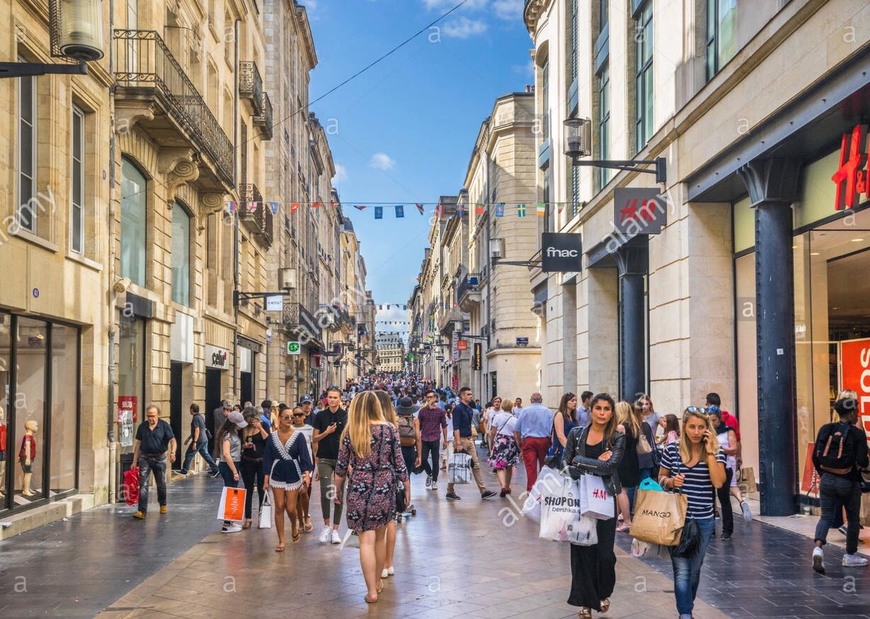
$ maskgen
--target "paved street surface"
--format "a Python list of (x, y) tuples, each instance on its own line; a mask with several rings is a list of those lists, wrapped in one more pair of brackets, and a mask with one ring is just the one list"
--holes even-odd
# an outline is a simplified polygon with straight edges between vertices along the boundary
[[(418, 515), (400, 525), (395, 559), (396, 575), (390, 578), (378, 604), (367, 606), (354, 536), (341, 546), (322, 546), (317, 542), (318, 528), (281, 554), (274, 553), (275, 530), (250, 530), (222, 536), (215, 515), (221, 483), (199, 475), (172, 485), (169, 515), (150, 514), (145, 523), (132, 520), (126, 507), (100, 508), (0, 543), (0, 617), (56, 616), (63, 617), (120, 617), (207, 617), (211, 619), (257, 617), (343, 618), (358, 617), (446, 618), (455, 617), (556, 619), (576, 616), (576, 610), (566, 604), (570, 576), (566, 546), (538, 540), (536, 525), (517, 516), (513, 503), (496, 497), (481, 503), (474, 486), (461, 487), (462, 502), (447, 503), (443, 485), (437, 496), (423, 488), (423, 476), (415, 477), (414, 498)], [(810, 539), (769, 524), (739, 522), (732, 542), (713, 541), (709, 550), (695, 614), (699, 619), (730, 617), (870, 617), (870, 576), (867, 569), (845, 569), (839, 566), (842, 550), (827, 546), (828, 577), (815, 576), (809, 565)], [(667, 559), (637, 559), (628, 555), (629, 537), (618, 533), (618, 585), (607, 617), (676, 617), (670, 563)], [(521, 475), (513, 491), (519, 495), (524, 486)], [(843, 536), (833, 530), (830, 540), (839, 542)], [(316, 524), (319, 506), (311, 511)]]

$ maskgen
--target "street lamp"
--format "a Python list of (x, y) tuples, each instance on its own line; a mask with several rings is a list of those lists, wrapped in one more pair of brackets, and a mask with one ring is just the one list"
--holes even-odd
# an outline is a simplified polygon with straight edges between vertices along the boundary
[[(666, 184), (666, 160), (663, 156), (652, 160), (594, 160), (578, 161), (579, 158), (592, 156), (592, 123), (590, 118), (569, 118), (564, 121), (565, 131), (565, 155), (572, 158), (574, 165), (581, 166), (587, 166), (628, 171), (633, 171), (655, 175), (657, 184)], [(652, 169), (648, 169), (637, 167), (642, 165), (655, 167)]]
[(87, 74), (87, 62), (97, 61), (104, 56), (103, 45), (103, 21), (102, 0), (49, 0), (49, 22), (52, 56), (77, 61), (77, 64), (63, 64), (16, 62), (0, 62), (0, 78), (11, 78), (37, 76), (47, 74)]

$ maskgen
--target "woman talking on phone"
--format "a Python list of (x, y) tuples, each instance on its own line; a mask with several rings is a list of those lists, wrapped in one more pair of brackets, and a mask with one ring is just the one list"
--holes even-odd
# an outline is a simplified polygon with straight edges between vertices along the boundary
[(702, 567), (707, 546), (714, 530), (713, 489), (721, 488), (726, 481), (725, 454), (720, 447), (710, 420), (703, 408), (690, 406), (684, 412), (679, 442), (668, 444), (662, 456), (659, 483), (665, 490), (676, 490), (686, 495), (688, 504), (686, 522), (693, 520), (697, 523), (700, 535), (697, 549), (691, 557), (675, 555), (675, 547), (670, 548), (674, 576), (676, 604), (680, 619), (691, 619)]

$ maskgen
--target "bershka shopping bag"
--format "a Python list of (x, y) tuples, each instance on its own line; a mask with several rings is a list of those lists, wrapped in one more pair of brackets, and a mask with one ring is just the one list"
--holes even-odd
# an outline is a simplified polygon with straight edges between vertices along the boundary
[(270, 492), (266, 492), (263, 504), (259, 507), (258, 522), (258, 528), (263, 529), (268, 529), (272, 527), (273, 515), (273, 511)]
[(453, 454), (453, 458), (448, 467), (448, 483), (453, 484), (466, 484), (470, 483), (472, 474), (472, 460), (470, 455), (465, 453), (458, 452)]
[(558, 490), (552, 493), (544, 494), (542, 498), (539, 538), (561, 542), (569, 542), (582, 545), (589, 545), (597, 543), (597, 531), (594, 520), (583, 517), (580, 512), (580, 499), (581, 487), (579, 482), (564, 476)]
[(246, 490), (244, 487), (235, 488), (229, 487), (223, 487), (217, 517), (218, 521), (219, 520), (240, 522), (244, 520), (244, 509)]
[(614, 498), (608, 494), (601, 477), (588, 474), (584, 474), (580, 479), (580, 495), (581, 515), (601, 520), (607, 520), (615, 517), (615, 503)]
[(550, 495), (561, 491), (563, 476), (546, 465), (541, 468), (536, 481), (523, 504), (522, 511), (525, 517), (529, 518), (535, 522), (540, 523), (541, 515), (541, 506), (544, 495)]
[(631, 536), (644, 542), (666, 546), (676, 546), (680, 542), (687, 511), (687, 499), (685, 495), (647, 490), (639, 490), (636, 494), (635, 512), (630, 531)]

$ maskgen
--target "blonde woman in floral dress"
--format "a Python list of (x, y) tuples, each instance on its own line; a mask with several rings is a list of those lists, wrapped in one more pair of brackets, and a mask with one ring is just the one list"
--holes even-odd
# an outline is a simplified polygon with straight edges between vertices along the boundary
[(519, 463), (519, 448), (515, 440), (514, 435), (517, 419), (512, 413), (513, 403), (509, 400), (504, 400), (501, 405), (501, 410), (489, 419), (489, 442), (492, 446), (492, 451), (488, 463), (495, 471), (501, 487), (500, 496), (504, 497), (512, 492), (510, 486), (514, 467)]

